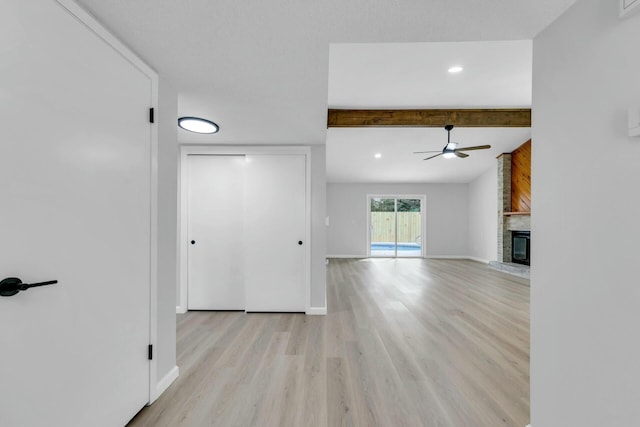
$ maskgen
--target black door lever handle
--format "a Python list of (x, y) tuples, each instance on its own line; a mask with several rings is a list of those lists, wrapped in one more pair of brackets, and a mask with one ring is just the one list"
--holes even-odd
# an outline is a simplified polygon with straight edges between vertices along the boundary
[(21, 291), (24, 291), (30, 288), (54, 284), (59, 282), (56, 280), (41, 282), (29, 284), (24, 283), (18, 278), (4, 278), (0, 283), (0, 296), (6, 296), (4, 297), (12, 296), (16, 294)]

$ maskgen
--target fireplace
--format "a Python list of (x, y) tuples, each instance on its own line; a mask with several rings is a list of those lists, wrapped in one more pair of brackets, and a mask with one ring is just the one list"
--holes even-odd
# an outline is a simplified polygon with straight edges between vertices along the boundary
[(512, 231), (512, 246), (511, 244), (512, 252), (512, 262), (526, 265), (530, 265), (530, 231)]

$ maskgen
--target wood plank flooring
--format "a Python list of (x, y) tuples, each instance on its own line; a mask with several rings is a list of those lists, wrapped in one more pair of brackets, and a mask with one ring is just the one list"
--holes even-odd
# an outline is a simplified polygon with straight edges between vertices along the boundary
[(507, 426), (524, 427), (529, 421), (529, 282), (490, 269), (482, 264), (467, 260), (365, 259), (361, 260), (332, 260), (328, 266), (328, 316), (307, 316), (300, 314), (247, 314), (240, 312), (190, 312), (177, 318), (177, 355), (180, 377), (153, 405), (144, 409), (130, 422), (129, 426), (428, 426)]

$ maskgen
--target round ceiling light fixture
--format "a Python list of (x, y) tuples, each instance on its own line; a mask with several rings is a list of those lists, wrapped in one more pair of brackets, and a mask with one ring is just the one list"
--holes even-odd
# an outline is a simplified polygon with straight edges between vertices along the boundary
[(464, 70), (462, 66), (453, 66), (448, 69), (448, 72), (453, 74), (458, 73), (459, 73)]
[(380, 159), (382, 156), (382, 154), (381, 153), (378, 153), (374, 154), (374, 156), (376, 159)]
[(211, 121), (201, 118), (195, 117), (182, 117), (178, 119), (178, 126), (181, 128), (191, 132), (203, 134), (213, 134), (219, 132), (219, 126), (215, 123)]

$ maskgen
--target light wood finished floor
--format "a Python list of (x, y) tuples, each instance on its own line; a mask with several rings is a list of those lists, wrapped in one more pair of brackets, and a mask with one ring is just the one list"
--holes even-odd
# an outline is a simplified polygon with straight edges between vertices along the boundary
[(247, 314), (240, 312), (190, 312), (177, 318), (177, 351), (180, 376), (158, 401), (138, 414), (131, 426), (408, 426), (505, 426), (524, 427), (529, 421), (529, 282), (488, 269), (484, 264), (464, 260), (366, 259), (362, 260), (331, 260), (328, 269), (328, 316), (307, 316), (299, 314)]

